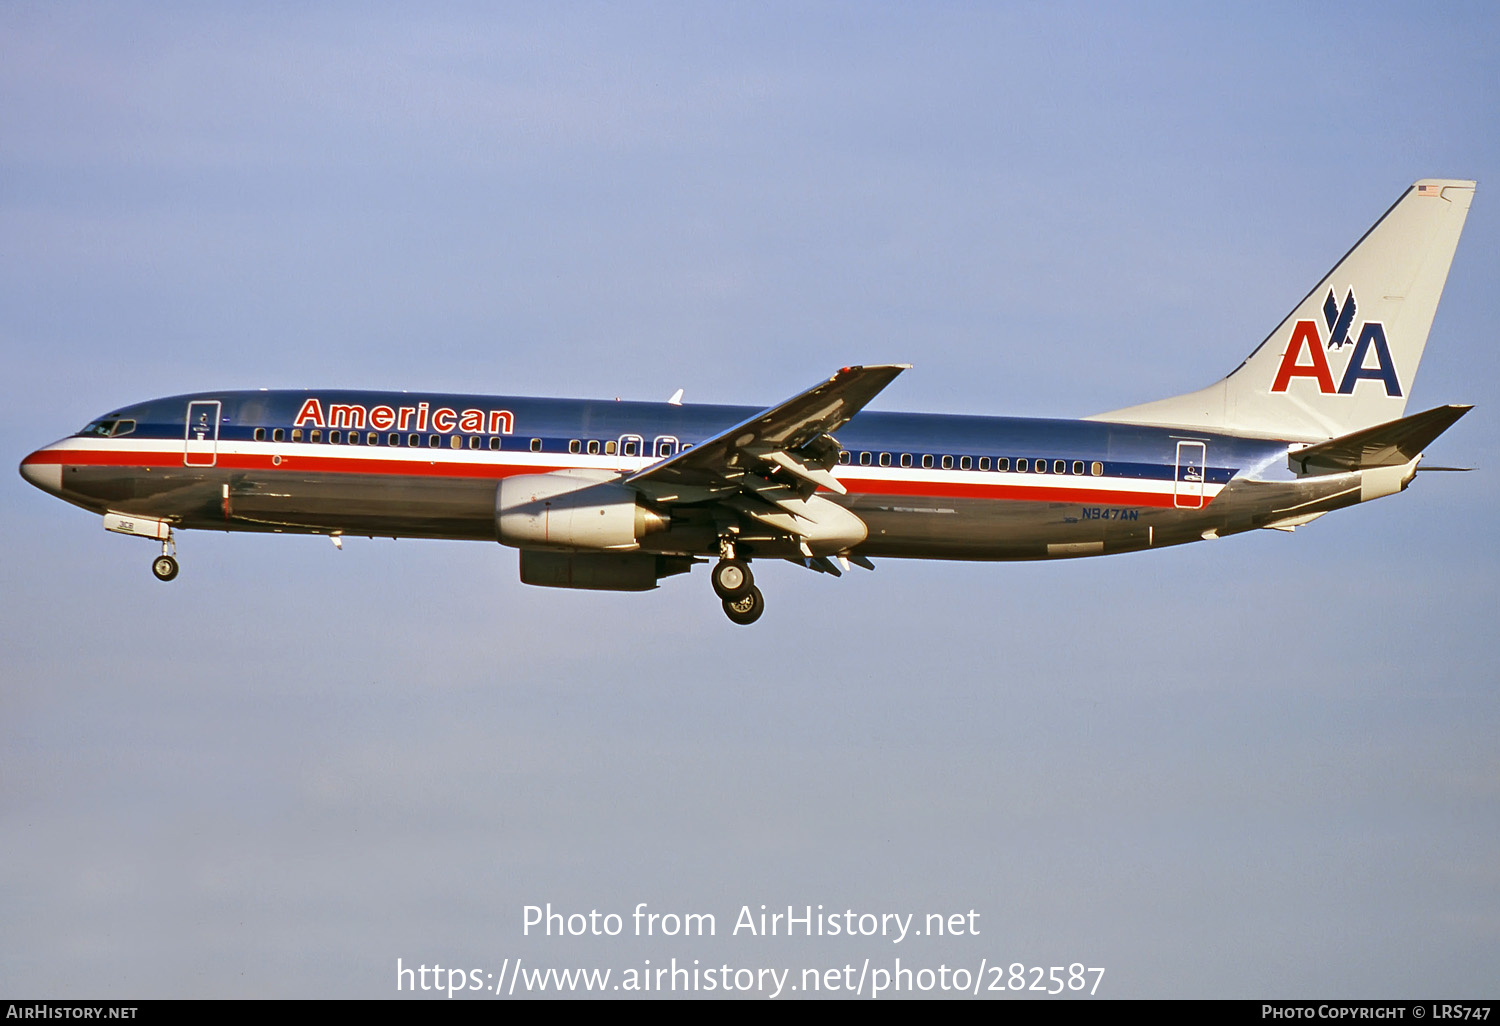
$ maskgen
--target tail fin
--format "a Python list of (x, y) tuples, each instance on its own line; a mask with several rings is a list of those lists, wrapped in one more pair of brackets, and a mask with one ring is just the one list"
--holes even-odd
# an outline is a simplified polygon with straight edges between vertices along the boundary
[(1165, 425), (1307, 441), (1330, 438), (1401, 418), (1476, 185), (1473, 181), (1425, 179), (1414, 183), (1242, 364), (1226, 378), (1207, 389), (1094, 416), (1091, 420)]

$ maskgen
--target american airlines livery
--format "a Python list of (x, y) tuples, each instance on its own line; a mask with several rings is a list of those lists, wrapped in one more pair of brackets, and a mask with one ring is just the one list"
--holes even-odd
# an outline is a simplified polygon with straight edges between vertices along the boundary
[(102, 517), (104, 529), (161, 543), (152, 570), (164, 582), (177, 577), (176, 532), (189, 529), (326, 534), (495, 540), (518, 549), (521, 581), (549, 587), (639, 591), (711, 559), (710, 581), (732, 622), (752, 624), (765, 608), (751, 571), (752, 559), (787, 559), (831, 575), (882, 557), (999, 560), (1064, 558), (1143, 550), (1264, 528), (1290, 531), (1333, 510), (1400, 492), (1414, 479), (1424, 449), (1471, 407), (1451, 404), (1406, 416), (1407, 400), (1476, 184), (1469, 180), (1415, 182), (1232, 374), (1203, 390), (1076, 420), (860, 412), (906, 365), (848, 366), (808, 390), (770, 408), (655, 403), (340, 390), (207, 392), (126, 405), (24, 458), (19, 470), (27, 482)]

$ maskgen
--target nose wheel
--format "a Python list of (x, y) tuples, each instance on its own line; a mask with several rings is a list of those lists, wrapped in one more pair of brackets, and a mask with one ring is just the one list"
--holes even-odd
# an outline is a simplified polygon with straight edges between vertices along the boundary
[(162, 540), (161, 553), (152, 561), (152, 573), (159, 581), (168, 582), (176, 578), (179, 571), (179, 564), (175, 557), (175, 538), (169, 529), (166, 537)]

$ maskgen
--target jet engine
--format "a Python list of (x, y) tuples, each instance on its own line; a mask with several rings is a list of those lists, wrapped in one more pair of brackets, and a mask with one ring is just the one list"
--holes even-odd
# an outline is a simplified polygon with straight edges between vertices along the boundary
[(561, 472), (504, 478), (497, 488), (495, 522), (499, 542), (528, 550), (581, 550), (599, 552), (629, 552), (639, 549), (641, 537), (670, 526), (667, 520), (641, 503), (637, 492), (617, 482), (613, 474), (603, 481), (591, 473)]

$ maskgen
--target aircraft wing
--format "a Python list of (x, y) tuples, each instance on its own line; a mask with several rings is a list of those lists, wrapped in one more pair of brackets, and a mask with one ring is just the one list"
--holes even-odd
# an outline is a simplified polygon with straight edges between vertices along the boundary
[(838, 446), (830, 434), (845, 424), (909, 365), (845, 366), (829, 379), (788, 400), (764, 410), (712, 438), (628, 477), (625, 481), (662, 502), (688, 502), (718, 499), (746, 490), (761, 491), (757, 478), (778, 469), (798, 482), (807, 494), (821, 486), (842, 494), (844, 489), (828, 470), (837, 462)]

